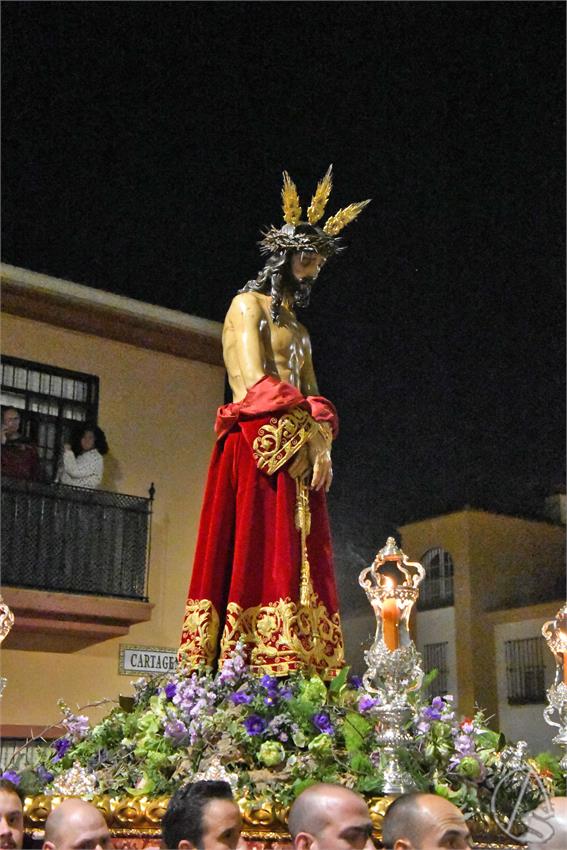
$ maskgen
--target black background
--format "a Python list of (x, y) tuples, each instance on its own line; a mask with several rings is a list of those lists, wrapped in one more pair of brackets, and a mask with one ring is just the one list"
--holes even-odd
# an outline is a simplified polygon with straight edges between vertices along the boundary
[(282, 223), (279, 202), (282, 169), (291, 171), (307, 206), (311, 192), (331, 161), (336, 183), (328, 210), (371, 196), (372, 203), (344, 233), (349, 249), (324, 269), (303, 319), (311, 331), (320, 390), (339, 407), (342, 431), (335, 448), (335, 482), (331, 497), (335, 534), (377, 549), (390, 529), (404, 521), (469, 503), (510, 511), (535, 511), (551, 490), (564, 482), (564, 4), (555, 2), (463, 3), (68, 3), (3, 3), (4, 141), (3, 259), (10, 263), (220, 321), (235, 291), (262, 267), (256, 244), (262, 226)]

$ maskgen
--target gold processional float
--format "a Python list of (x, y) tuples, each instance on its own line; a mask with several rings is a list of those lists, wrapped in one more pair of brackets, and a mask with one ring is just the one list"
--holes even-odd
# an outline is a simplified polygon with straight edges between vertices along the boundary
[[(377, 728), (379, 742), (386, 760), (383, 796), (367, 798), (376, 837), (380, 836), (382, 819), (391, 801), (399, 794), (413, 789), (411, 777), (405, 773), (399, 759), (400, 749), (412, 747), (412, 739), (406, 727), (411, 714), (409, 695), (420, 686), (424, 675), (420, 655), (411, 637), (409, 622), (412, 610), (419, 597), (419, 586), (426, 574), (422, 565), (409, 560), (391, 536), (371, 564), (360, 573), (359, 583), (366, 593), (376, 618), (376, 630), (373, 643), (364, 655), (367, 668), (362, 680), (366, 691), (380, 697)], [(161, 820), (166, 810), (169, 798), (94, 796), (94, 776), (91, 785), (87, 776), (84, 791), (103, 814), (120, 847), (135, 848), (158, 846)], [(565, 750), (560, 767), (567, 772), (567, 603), (553, 619), (543, 626), (542, 632), (556, 660), (556, 679), (547, 692), (549, 703), (544, 712), (545, 721), (560, 730), (552, 741)], [(242, 813), (244, 838), (259, 842), (258, 847), (287, 841), (287, 807), (245, 797), (236, 798)], [(520, 845), (512, 836), (501, 831), (495, 812), (495, 820), (483, 815), (469, 822), (478, 848), (512, 848)], [(45, 821), (51, 810), (59, 805), (65, 796), (39, 795), (25, 799), (26, 830), (36, 839), (42, 835)], [(302, 539), (302, 587), (304, 598), (308, 603), (310, 579), (305, 540), (310, 531), (308, 502), (300, 485), (297, 494), (296, 523)], [(6, 637), (14, 621), (13, 614), (0, 597), (0, 642)], [(521, 766), (526, 744), (520, 741), (510, 756), (510, 767)], [(219, 763), (218, 775), (209, 769), (207, 775), (193, 778), (224, 779), (222, 767)]]

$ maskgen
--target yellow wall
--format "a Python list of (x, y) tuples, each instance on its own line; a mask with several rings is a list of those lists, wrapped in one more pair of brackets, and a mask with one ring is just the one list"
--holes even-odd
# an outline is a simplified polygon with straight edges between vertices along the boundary
[(451, 554), (454, 564), (454, 598), (459, 709), (464, 714), (472, 714), (476, 703), (486, 709), (489, 716), (494, 715), (494, 725), (498, 724), (498, 701), (493, 623), (487, 612), (519, 606), (522, 593), (526, 599), (556, 598), (565, 577), (565, 529), (558, 525), (475, 510), (465, 510), (410, 524), (401, 528), (403, 550), (413, 559), (420, 560), (428, 549), (441, 546)]
[(456, 633), (455, 637), (456, 647), (459, 708), (462, 713), (470, 714), (474, 705), (473, 663), (470, 647), (474, 639), (475, 625), (470, 572), (468, 568), (470, 561), (470, 543), (469, 538), (467, 512), (439, 516), (404, 526), (400, 530), (402, 537), (401, 547), (411, 560), (420, 560), (429, 549), (441, 546), (451, 554), (455, 566), (454, 579), (455, 616)]
[(497, 715), (498, 709), (494, 631), (483, 616), (483, 612), (515, 607), (527, 600), (540, 601), (546, 597), (555, 598), (564, 586), (565, 542), (565, 528), (547, 523), (475, 511), (469, 512), (470, 570), (474, 616), (478, 624), (471, 644), (474, 660), (474, 690), (477, 701), (486, 707), (488, 713)]
[[(8, 650), (2, 651), (2, 673), (8, 680), (1, 705), (3, 724), (45, 724), (58, 719), (57, 700), (61, 698), (74, 707), (130, 691), (131, 678), (118, 674), (119, 643), (177, 648), (179, 640), (208, 460), (214, 440), (213, 426), (215, 411), (223, 399), (224, 373), (222, 368), (8, 315), (2, 315), (2, 350), (4, 354), (100, 376), (99, 423), (106, 433), (111, 452), (105, 459), (105, 488), (145, 497), (152, 480), (156, 488), (152, 534), (149, 598), (155, 605), (150, 622), (134, 626), (126, 637), (113, 639), (73, 653), (48, 653)], [(109, 709), (88, 710), (95, 720)]]

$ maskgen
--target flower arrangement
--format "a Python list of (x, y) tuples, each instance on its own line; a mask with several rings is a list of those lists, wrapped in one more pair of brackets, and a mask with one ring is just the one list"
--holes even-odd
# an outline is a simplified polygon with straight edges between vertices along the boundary
[[(240, 647), (215, 676), (205, 669), (134, 682), (135, 697), (121, 700), (103, 721), (91, 728), (85, 716), (75, 714), (61, 702), (65, 734), (53, 742), (41, 745), (37, 762), (19, 775), (7, 770), (27, 794), (70, 793), (79, 781), (82, 793), (156, 797), (172, 793), (177, 787), (219, 765), (237, 794), (286, 806), (307, 786), (317, 781), (341, 783), (368, 796), (380, 796), (383, 779), (383, 756), (376, 741), (378, 699), (366, 693), (359, 678), (349, 676), (348, 668), (327, 685), (316, 675), (301, 672), (282, 680), (248, 670)], [(451, 695), (426, 700), (427, 679), (422, 690), (411, 695), (413, 714), (410, 724), (415, 747), (400, 754), (417, 787), (444, 795), (471, 816), (489, 814), (494, 791), (506, 769), (504, 736), (490, 730), (481, 710), (473, 718), (457, 719)], [(534, 778), (525, 797), (526, 806), (535, 805), (542, 788), (557, 794), (565, 794), (564, 778), (556, 760), (547, 754), (529, 762)]]

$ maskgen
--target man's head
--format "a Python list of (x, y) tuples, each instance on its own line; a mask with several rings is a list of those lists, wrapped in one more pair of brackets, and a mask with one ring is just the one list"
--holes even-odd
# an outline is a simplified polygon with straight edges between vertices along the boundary
[(522, 836), (522, 840), (527, 843), (527, 850), (565, 850), (567, 846), (567, 797), (555, 797), (541, 803), (537, 808), (524, 818), (526, 833)]
[(319, 232), (319, 228), (303, 223), (292, 229), (297, 233), (302, 233), (306, 240), (306, 248), (299, 250), (291, 249), (276, 252), (269, 256), (264, 266), (255, 279), (248, 281), (239, 292), (253, 291), (271, 295), (271, 312), (273, 320), (278, 322), (281, 305), (284, 299), (289, 299), (293, 306), (304, 308), (309, 305), (312, 286), (328, 256), (318, 251), (308, 243)]
[(8, 438), (18, 436), (21, 420), (19, 411), (15, 407), (9, 406), (2, 409), (2, 426), (5, 433)]
[(354, 792), (341, 786), (326, 784), (318, 784), (310, 787), (300, 794), (292, 805), (288, 820), (288, 826), (295, 850), (369, 850), (374, 847), (372, 839), (372, 824), (367, 805), (363, 798)]
[(235, 850), (240, 847), (241, 815), (228, 783), (221, 781), (199, 781), (181, 788), (172, 796), (162, 823), (162, 845), (170, 850)]
[(43, 850), (108, 850), (111, 846), (111, 836), (105, 820), (101, 812), (92, 804), (77, 798), (66, 800), (50, 813), (46, 821)]
[(10, 781), (4, 779), (0, 781), (0, 848), (9, 848), (9, 850), (20, 850), (23, 845), (24, 826), (23, 821), (23, 805), (21, 796), (16, 786)]
[(255, 280), (249, 281), (239, 292), (254, 291), (271, 294), (271, 312), (273, 320), (278, 322), (283, 296), (291, 296), (295, 305), (303, 307), (308, 305), (311, 285), (324, 261), (342, 250), (341, 240), (337, 237), (344, 227), (355, 219), (370, 201), (352, 203), (336, 212), (323, 225), (322, 220), (333, 185), (331, 165), (319, 182), (306, 213), (307, 220), (302, 220), (303, 212), (297, 188), (287, 172), (283, 172), (282, 208), (284, 224), (279, 228), (272, 226), (264, 232), (260, 245), (262, 253), (268, 255), (267, 263)]
[(441, 796), (423, 793), (412, 793), (398, 797), (389, 807), (384, 818), (382, 828), (382, 841), (387, 850), (467, 850), (471, 846), (471, 835), (463, 815), (457, 807)]

